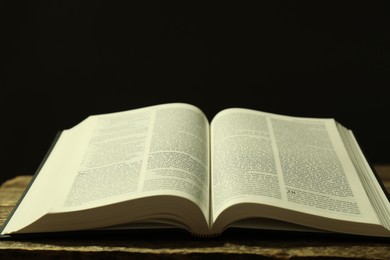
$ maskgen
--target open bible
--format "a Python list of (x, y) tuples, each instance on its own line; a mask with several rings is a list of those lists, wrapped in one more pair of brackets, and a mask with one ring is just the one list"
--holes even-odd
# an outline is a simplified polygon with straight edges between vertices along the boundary
[(90, 116), (72, 128), (60, 132), (25, 193), (1, 229), (1, 236), (51, 232), (140, 228), (181, 228), (199, 236), (212, 236), (221, 234), (230, 227), (338, 233), (390, 237), (390, 208), (387, 195), (365, 157), (352, 132), (333, 119), (294, 117), (241, 108), (224, 109), (214, 116), (210, 123), (202, 111), (193, 105), (181, 103), (170, 103), (119, 112)]

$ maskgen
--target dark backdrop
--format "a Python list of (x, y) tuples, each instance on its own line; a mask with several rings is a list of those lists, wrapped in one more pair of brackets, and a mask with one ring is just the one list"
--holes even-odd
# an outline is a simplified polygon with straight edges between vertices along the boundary
[(0, 177), (1, 181), (16, 175), (33, 174), (58, 130), (72, 127), (90, 114), (106, 113), (168, 102), (188, 102), (201, 107), (210, 119), (221, 109), (235, 106), (293, 115), (323, 117), (333, 117), (356, 133), (369, 159), (374, 163), (390, 163), (388, 123), (390, 113), (387, 91), (389, 84), (390, 56), (389, 5), (388, 1), (344, 2), (312, 1), (286, 2), (272, 1), (250, 4), (243, 1), (228, 3), (173, 1), (67, 1), (1, 1), (1, 38), (5, 46), (1, 48), (1, 170)]

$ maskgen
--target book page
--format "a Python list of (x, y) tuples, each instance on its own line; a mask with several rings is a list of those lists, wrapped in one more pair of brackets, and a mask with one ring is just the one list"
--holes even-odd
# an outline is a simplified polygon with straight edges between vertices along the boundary
[(84, 206), (89, 207), (90, 204), (96, 203), (99, 205), (106, 203), (111, 203), (111, 199), (117, 200), (122, 195), (129, 195), (137, 193), (141, 170), (144, 160), (152, 122), (153, 114), (153, 109), (142, 109), (138, 110), (94, 116), (91, 116), (86, 120), (90, 122), (89, 132), (84, 136), (81, 156), (73, 157), (74, 169), (67, 174), (73, 177), (68, 187), (63, 189), (64, 195), (58, 202), (57, 208), (66, 207)]
[(53, 213), (70, 212), (104, 206), (135, 199), (163, 195), (170, 195), (188, 199), (199, 207), (208, 221), (209, 212), (209, 126), (206, 117), (199, 109), (189, 104), (174, 103), (114, 113), (91, 116), (76, 126), (63, 132), (52, 152), (12, 219), (12, 223), (6, 231), (15, 230), (49, 212)]
[[(212, 208), (214, 222), (222, 212), (228, 208), (241, 203), (249, 203), (273, 206), (325, 217), (374, 223), (378, 223), (377, 217), (368, 199), (345, 149), (338, 133), (333, 119), (316, 119), (285, 116), (245, 109), (227, 109), (218, 114), (211, 123), (212, 187)], [(256, 217), (246, 213), (242, 212), (236, 214), (248, 217)], [(263, 217), (268, 217), (265, 212)]]
[(204, 114), (199, 110), (189, 106), (184, 108), (178, 109), (175, 107), (166, 107), (156, 111), (152, 129), (147, 161), (141, 183), (141, 191), (145, 193), (165, 193), (169, 191), (175, 191), (188, 197), (195, 202), (203, 211), (206, 219), (208, 219), (209, 207), (209, 124)]
[(203, 113), (198, 109), (192, 106), (183, 104), (170, 104), (157, 106), (145, 109), (97, 117), (95, 126), (76, 176), (64, 202), (64, 207), (83, 206), (91, 207), (93, 203), (101, 204), (139, 197), (159, 195), (176, 195), (185, 197), (195, 202), (208, 214), (209, 182), (208, 123)]

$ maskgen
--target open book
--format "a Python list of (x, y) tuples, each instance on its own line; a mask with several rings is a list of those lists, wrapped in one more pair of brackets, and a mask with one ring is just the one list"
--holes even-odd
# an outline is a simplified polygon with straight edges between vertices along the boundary
[(287, 116), (240, 108), (231, 108), (220, 111), (210, 122), (200, 109), (190, 104), (170, 103), (120, 112), (90, 116), (74, 127), (60, 133), (24, 195), (2, 228), (1, 235), (109, 229), (174, 227), (183, 229), (200, 236), (211, 236), (220, 234), (230, 227), (289, 230), (335, 232), (360, 235), (390, 237), (390, 208), (387, 195), (364, 156), (352, 132), (333, 119), (308, 118)]

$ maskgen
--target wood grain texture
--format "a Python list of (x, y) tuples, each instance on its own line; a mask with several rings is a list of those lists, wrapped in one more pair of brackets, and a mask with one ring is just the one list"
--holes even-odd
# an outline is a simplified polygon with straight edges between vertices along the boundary
[[(132, 257), (147, 259), (162, 257), (176, 259), (198, 259), (202, 257), (213, 257), (227, 259), (233, 258), (238, 259), (248, 258), (267, 259), (309, 259), (314, 258), (321, 259), (328, 258), (357, 259), (390, 259), (390, 240), (379, 238), (369, 238), (352, 236), (334, 235), (302, 234), (289, 232), (253, 231), (243, 231), (236, 230), (226, 233), (221, 237), (206, 239), (196, 238), (182, 231), (148, 231), (144, 232), (138, 231), (125, 231), (117, 233), (97, 234), (92, 232), (84, 234), (64, 234), (54, 237), (42, 237), (11, 239), (0, 240), (0, 259), (6, 259), (27, 257), (38, 258), (58, 258), (62, 259), (77, 258), (89, 259), (94, 258), (103, 258), (120, 259)], [(30, 181), (32, 176), (27, 175), (17, 177), (2, 184), (0, 188), (0, 225), (2, 225)], [(378, 165), (374, 167), (389, 191), (390, 185), (390, 165)]]

